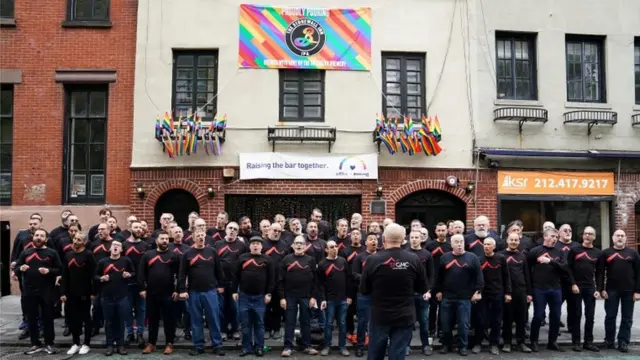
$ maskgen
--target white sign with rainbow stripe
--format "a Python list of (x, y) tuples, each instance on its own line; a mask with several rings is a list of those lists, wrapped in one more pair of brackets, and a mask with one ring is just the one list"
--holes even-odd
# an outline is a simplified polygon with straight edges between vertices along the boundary
[(333, 154), (327, 155), (315, 154), (266, 152), (264, 153), (239, 153), (240, 180), (261, 179), (288, 179), (309, 180), (314, 179), (339, 180), (378, 180), (378, 155), (374, 153), (368, 154)]

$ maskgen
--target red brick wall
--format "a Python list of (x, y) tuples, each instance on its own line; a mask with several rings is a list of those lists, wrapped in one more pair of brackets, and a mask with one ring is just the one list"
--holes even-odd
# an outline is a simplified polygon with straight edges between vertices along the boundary
[[(110, 15), (113, 27), (109, 29), (65, 28), (60, 26), (66, 16), (66, 1), (15, 1), (16, 28), (1, 28), (0, 33), (0, 69), (22, 69), (24, 81), (14, 87), (13, 163), (12, 195), (13, 205), (53, 205), (62, 203), (62, 162), (64, 114), (64, 96), (63, 85), (54, 82), (55, 69), (83, 68), (88, 69), (105, 68), (117, 70), (117, 81), (109, 87), (106, 194), (108, 204), (128, 204), (129, 165), (131, 161), (134, 69), (136, 44), (137, 1), (129, 0), (111, 1)], [(42, 184), (47, 187), (44, 196), (33, 199), (25, 199), (25, 189)]]
[(636, 225), (638, 221), (636, 218), (635, 207), (636, 203), (640, 201), (640, 174), (625, 173), (621, 173), (617, 180), (617, 192), (615, 208), (615, 228), (624, 230), (627, 234), (628, 246), (632, 247), (636, 247), (640, 244), (640, 240)]
[[(377, 181), (341, 181), (311, 180), (307, 181), (275, 180), (260, 180), (224, 182), (221, 168), (207, 169), (132, 169), (132, 181), (130, 187), (130, 208), (132, 213), (147, 221), (151, 225), (154, 220), (154, 208), (157, 200), (165, 192), (171, 189), (180, 188), (192, 192), (199, 202), (201, 215), (209, 223), (213, 223), (218, 211), (224, 209), (224, 194), (267, 194), (300, 195), (323, 194), (327, 195), (348, 194), (362, 194), (362, 213), (365, 223), (373, 221), (382, 221), (386, 217), (395, 219), (395, 203), (412, 192), (428, 189), (438, 189), (452, 193), (467, 203), (467, 224), (471, 224), (474, 217), (481, 215), (487, 215), (494, 226), (497, 219), (497, 182), (495, 172), (486, 170), (477, 172), (473, 171), (394, 168), (381, 168), (379, 172), (379, 180), (383, 188), (383, 199), (387, 201), (387, 212), (385, 216), (371, 215), (369, 211), (369, 204), (376, 196)], [(460, 178), (461, 188), (450, 188), (445, 185), (445, 178), (451, 174)], [(476, 192), (466, 195), (463, 188), (469, 180), (476, 181)], [(136, 193), (136, 183), (142, 184), (146, 195), (144, 199), (139, 199)], [(206, 191), (208, 185), (213, 185), (216, 196), (212, 199), (208, 198)]]

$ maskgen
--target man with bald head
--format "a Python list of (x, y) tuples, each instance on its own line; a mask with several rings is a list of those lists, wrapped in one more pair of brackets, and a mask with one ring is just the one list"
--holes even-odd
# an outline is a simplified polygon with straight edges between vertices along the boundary
[[(491, 231), (489, 219), (485, 216), (478, 216), (474, 221), (474, 230), (472, 233), (465, 235), (465, 250), (474, 253), (477, 257), (482, 257), (484, 253), (483, 247), (484, 245), (483, 240), (488, 237), (495, 239), (500, 239), (499, 235)], [(496, 250), (500, 251), (504, 249), (504, 245), (500, 240), (496, 240)]]
[[(570, 250), (580, 245), (579, 243), (572, 241), (573, 232), (571, 226), (568, 224), (564, 224), (560, 226), (558, 233), (558, 239), (555, 245), (557, 249), (562, 253), (565, 263)], [(575, 321), (574, 317), (575, 311), (574, 307), (574, 302), (567, 300), (572, 297), (571, 283), (565, 281), (562, 285), (562, 301), (567, 303), (567, 321), (568, 331), (572, 333), (572, 326)], [(560, 322), (560, 327), (565, 327), (564, 323)]]
[(419, 258), (414, 254), (400, 248), (406, 233), (405, 228), (397, 224), (393, 223), (386, 226), (383, 235), (384, 250), (368, 257), (366, 265), (362, 273), (360, 285), (360, 293), (364, 295), (370, 295), (372, 303), (368, 360), (383, 360), (388, 346), (388, 359), (401, 360), (405, 359), (405, 350), (410, 343), (414, 325), (416, 321), (414, 294), (423, 294), (423, 300), (429, 300), (430, 296), (428, 292), (426, 271)]

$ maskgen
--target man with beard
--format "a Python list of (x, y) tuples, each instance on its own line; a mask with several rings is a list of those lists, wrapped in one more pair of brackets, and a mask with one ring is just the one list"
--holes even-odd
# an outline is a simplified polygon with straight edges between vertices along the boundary
[(557, 343), (559, 331), (562, 297), (562, 281), (569, 281), (569, 275), (564, 257), (558, 248), (554, 246), (557, 240), (558, 232), (554, 229), (548, 229), (543, 233), (544, 239), (543, 245), (533, 248), (527, 255), (527, 262), (530, 268), (534, 311), (530, 332), (531, 348), (533, 352), (539, 352), (538, 340), (540, 327), (545, 315), (546, 306), (549, 305), (549, 331), (547, 349), (563, 352)]
[(364, 350), (368, 343), (368, 336), (366, 336), (369, 330), (369, 323), (371, 307), (371, 300), (369, 295), (363, 295), (359, 290), (359, 286), (362, 272), (365, 266), (366, 261), (369, 256), (375, 254), (377, 250), (378, 240), (378, 233), (368, 233), (366, 240), (366, 250), (357, 255), (353, 262), (352, 269), (352, 275), (357, 290), (357, 315), (358, 321), (356, 337), (356, 357), (360, 357), (364, 356)]
[[(434, 267), (434, 279), (437, 275), (437, 272), (439, 268), (440, 260), (441, 256), (452, 250), (451, 246), (447, 239), (447, 225), (441, 222), (437, 224), (435, 229), (436, 239), (428, 241), (425, 246), (425, 250), (429, 251), (433, 259)], [(429, 304), (429, 328), (431, 337), (435, 337), (440, 331), (437, 331), (440, 329), (439, 324), (440, 324), (438, 311), (440, 304), (433, 295)]]
[(503, 316), (503, 303), (511, 303), (511, 282), (509, 270), (507, 266), (506, 259), (502, 254), (495, 254), (496, 243), (493, 238), (488, 237), (484, 239), (484, 256), (479, 259), (481, 268), (483, 273), (484, 285), (481, 299), (475, 306), (475, 310), (472, 315), (477, 316), (472, 320), (475, 320), (475, 333), (473, 344), (472, 353), (477, 354), (481, 352), (481, 344), (486, 331), (489, 330), (489, 335), (490, 353), (497, 356), (499, 353), (498, 347)]
[(303, 235), (302, 228), (302, 226), (300, 220), (296, 218), (291, 218), (289, 221), (289, 227), (291, 235), (291, 242), (287, 243), (291, 246), (295, 237)]
[[(326, 245), (326, 242), (320, 238), (318, 227), (317, 223), (313, 221), (308, 221), (306, 229), (306, 233), (304, 236), (306, 242), (305, 251), (306, 254), (313, 257), (317, 264), (323, 259), (325, 255), (324, 253)], [(291, 250), (292, 254), (294, 252), (293, 247)]]
[[(138, 274), (138, 285), (140, 297), (146, 300), (146, 311), (149, 322), (149, 333), (148, 342), (143, 350), (143, 354), (149, 354), (155, 351), (159, 328), (159, 321), (162, 317), (166, 344), (163, 355), (171, 355), (173, 351), (173, 346), (175, 334), (175, 317), (173, 313), (173, 303), (178, 297), (177, 289), (175, 285), (180, 261), (177, 254), (169, 250), (169, 235), (161, 230), (156, 237), (156, 249), (145, 252), (140, 260)], [(134, 233), (138, 230), (133, 228)]]
[[(483, 242), (485, 238), (490, 237), (496, 239), (500, 239), (499, 235), (492, 232), (489, 228), (490, 225), (489, 220), (486, 216), (478, 216), (474, 221), (474, 232), (465, 236), (465, 250), (473, 253), (480, 258), (484, 255)], [(500, 251), (504, 249), (503, 243), (497, 243), (496, 246), (497, 251)]]
[(640, 256), (636, 250), (626, 247), (627, 239), (625, 232), (617, 229), (612, 236), (613, 247), (603, 250), (598, 260), (597, 267), (597, 288), (605, 302), (605, 348), (610, 349), (614, 348), (614, 341), (616, 333), (616, 323), (619, 306), (621, 309), (621, 320), (617, 338), (619, 351), (624, 353), (628, 352), (633, 316), (634, 302), (640, 300)]
[(310, 355), (317, 355), (318, 351), (311, 347), (311, 328), (310, 323), (311, 309), (318, 306), (314, 294), (316, 290), (316, 262), (311, 256), (305, 255), (306, 242), (303, 236), (299, 236), (294, 239), (293, 246), (294, 253), (288, 255), (283, 259), (282, 266), (278, 273), (279, 277), (277, 288), (281, 307), (286, 310), (285, 324), (284, 348), (281, 354), (282, 357), (290, 357), (292, 352), (295, 326), (299, 314), (301, 336), (304, 352)]
[(214, 355), (224, 356), (223, 344), (221, 337), (219, 295), (223, 293), (225, 280), (219, 256), (213, 248), (204, 246), (206, 233), (198, 230), (194, 235), (194, 245), (186, 251), (181, 259), (178, 282), (179, 295), (181, 300), (189, 300), (189, 307), (191, 318), (194, 348), (188, 353), (193, 356), (204, 354), (203, 314), (208, 324)]
[(242, 326), (242, 351), (239, 356), (243, 357), (254, 353), (261, 358), (264, 354), (264, 318), (266, 306), (272, 301), (272, 293), (275, 287), (275, 269), (272, 260), (266, 255), (262, 254), (262, 247), (263, 239), (259, 237), (252, 237), (249, 244), (250, 252), (242, 254), (236, 264), (233, 279), (233, 300), (239, 302), (239, 309)]
[(101, 260), (97, 263), (94, 281), (101, 283), (101, 300), (105, 323), (106, 341), (107, 349), (105, 353), (106, 356), (111, 356), (114, 351), (114, 345), (120, 355), (128, 354), (124, 347), (124, 333), (125, 321), (130, 317), (131, 307), (128, 298), (128, 289), (129, 279), (134, 278), (135, 272), (133, 264), (129, 258), (125, 256), (121, 256), (122, 250), (122, 243), (116, 240), (113, 240), (110, 247), (110, 256)]
[(117, 218), (113, 216), (110, 216), (107, 220), (108, 230), (109, 228), (109, 233), (112, 238), (116, 236), (117, 234), (121, 232), (121, 230), (118, 224)]
[(351, 302), (349, 295), (351, 278), (346, 259), (338, 256), (338, 246), (335, 241), (329, 240), (326, 244), (326, 250), (327, 256), (318, 265), (317, 271), (318, 287), (318, 299), (320, 302), (320, 309), (326, 312), (326, 318), (324, 330), (324, 346), (321, 352), (322, 356), (329, 356), (333, 334), (333, 323), (335, 319), (339, 329), (338, 342), (339, 350), (342, 356), (349, 356), (349, 352), (345, 349), (346, 343), (346, 317), (347, 309)]
[(222, 211), (217, 214), (215, 227), (207, 229), (207, 236), (211, 236), (215, 242), (224, 238), (226, 234), (225, 230), (227, 225), (229, 221), (229, 217), (227, 213)]
[[(56, 251), (45, 246), (47, 239), (47, 234), (45, 230), (39, 229), (33, 233), (33, 246), (23, 251), (16, 262), (15, 270), (18, 276), (22, 276), (24, 294), (22, 298), (25, 314), (27, 318), (29, 332), (31, 340), (31, 348), (24, 353), (30, 355), (43, 351), (52, 354), (56, 353), (54, 346), (54, 339), (53, 308), (55, 279), (61, 270), (61, 262)], [(45, 347), (43, 348), (39, 338), (39, 330), (38, 317), (40, 313), (44, 333)]]
[(350, 228), (351, 230), (355, 229), (360, 230), (362, 229), (362, 224), (363, 220), (362, 215), (358, 213), (355, 213), (351, 215)]
[(318, 234), (320, 238), (325, 241), (329, 239), (331, 231), (331, 227), (328, 222), (322, 220), (323, 213), (320, 209), (314, 208), (311, 213), (310, 220), (316, 223), (318, 227)]
[(235, 340), (240, 340), (239, 326), (238, 321), (238, 311), (237, 304), (231, 296), (237, 291), (232, 287), (234, 280), (235, 272), (239, 258), (243, 254), (247, 252), (247, 248), (244, 242), (238, 240), (238, 225), (234, 222), (230, 222), (227, 226), (225, 239), (216, 243), (214, 247), (220, 260), (224, 275), (226, 280), (223, 284), (224, 291), (220, 296), (220, 303), (222, 339), (224, 342), (228, 338), (232, 338)]
[(360, 290), (362, 294), (371, 296), (372, 306), (372, 316), (370, 326), (370, 340), (368, 356), (369, 360), (383, 360), (388, 347), (388, 358), (401, 360), (405, 358), (406, 349), (409, 345), (416, 320), (415, 301), (415, 294), (422, 294), (423, 301), (428, 301), (430, 297), (427, 277), (424, 266), (416, 255), (404, 250), (400, 247), (406, 232), (405, 228), (397, 224), (390, 224), (385, 229), (383, 236), (385, 250), (369, 257), (361, 277)]
[[(188, 301), (177, 299), (174, 302), (174, 312), (176, 320), (176, 327), (183, 328), (183, 338), (188, 341), (192, 340), (191, 331), (191, 324), (190, 315), (188, 307)], [(169, 249), (177, 255), (180, 260), (184, 253), (191, 247), (184, 243), (183, 242), (184, 236), (182, 228), (177, 226), (172, 229), (171, 237), (174, 242), (169, 244)]]
[(456, 318), (458, 323), (459, 351), (461, 356), (467, 356), (469, 319), (471, 311), (471, 305), (481, 300), (484, 281), (479, 259), (475, 254), (465, 251), (465, 240), (462, 234), (455, 234), (450, 239), (452, 251), (441, 256), (433, 291), (436, 295), (437, 300), (441, 302), (440, 309), (440, 315), (443, 347), (439, 353), (446, 354), (452, 350), (453, 334), (453, 322)]
[[(349, 224), (346, 219), (339, 219), (336, 223), (336, 230), (337, 230), (336, 234), (329, 239), (335, 241), (338, 247), (338, 250), (342, 250), (349, 245), (349, 240), (348, 236)], [(326, 243), (325, 246), (326, 249)]]
[[(79, 224), (75, 223), (69, 225), (67, 229), (68, 233), (60, 237), (57, 245), (57, 249), (59, 257), (61, 261), (65, 259), (65, 253), (72, 251), (73, 245), (73, 240), (76, 235), (79, 231)], [(63, 336), (66, 337), (71, 334), (71, 330), (69, 326), (69, 312), (65, 304), (65, 312), (64, 329)], [(62, 295), (60, 287), (61, 274), (56, 279), (56, 293), (55, 295), (58, 300)], [(61, 308), (63, 303), (62, 300), (56, 304), (55, 310), (57, 310), (58, 306)], [(83, 239), (84, 242), (84, 236)]]
[[(65, 303), (65, 314), (68, 321), (68, 328), (72, 336), (72, 346), (66, 354), (71, 355), (78, 353), (81, 355), (87, 354), (90, 350), (91, 332), (92, 327), (91, 316), (91, 305), (94, 294), (93, 279), (96, 266), (95, 259), (92, 254), (85, 246), (85, 233), (79, 232), (73, 237), (72, 250), (65, 253), (62, 279), (61, 284), (61, 302)], [(80, 336), (84, 331), (84, 341), (80, 347)]]
[[(262, 250), (265, 255), (271, 259), (275, 270), (275, 280), (279, 276), (278, 272), (281, 268), (282, 262), (284, 258), (288, 253), (289, 245), (281, 239), (281, 226), (278, 222), (274, 222), (270, 227), (267, 240), (262, 245)], [(284, 311), (279, 305), (280, 299), (277, 293), (272, 292), (273, 299), (267, 305), (264, 319), (265, 337), (277, 340), (281, 338), (281, 325), (284, 315)]]
[(240, 229), (238, 235), (238, 236), (242, 237), (244, 241), (248, 242), (251, 237), (256, 236), (260, 236), (260, 233), (252, 229), (252, 225), (251, 220), (248, 216), (242, 216), (239, 221)]
[(90, 243), (93, 241), (97, 239), (98, 229), (99, 224), (104, 223), (106, 222), (108, 218), (112, 215), (111, 210), (107, 208), (104, 208), (99, 211), (99, 223), (92, 226), (90, 229), (88, 233), (87, 242)]
[[(110, 234), (111, 230), (108, 223), (101, 223), (98, 227), (98, 239), (89, 244), (88, 248), (92, 253), (95, 259), (96, 264), (102, 260), (110, 256), (110, 248), (113, 240)], [(99, 334), (100, 329), (104, 324), (101, 296), (100, 282), (94, 282), (95, 290), (95, 295), (96, 297), (93, 303), (92, 312), (93, 325), (92, 338)]]
[[(141, 291), (138, 283), (135, 278), (131, 278), (128, 285), (129, 297), (129, 303), (133, 309), (133, 313), (129, 312), (131, 315), (125, 321), (127, 336), (125, 340), (125, 346), (136, 341), (141, 349), (145, 347), (146, 342), (143, 336), (144, 330), (145, 314), (146, 306), (145, 299), (140, 294)], [(131, 233), (129, 237), (123, 244), (123, 254), (130, 259), (135, 269), (138, 270), (143, 254), (149, 249), (149, 244), (145, 241), (141, 240), (142, 231), (140, 222), (136, 220), (131, 223)], [(137, 336), (134, 336), (134, 314), (135, 316), (136, 332)], [(156, 239), (160, 233), (159, 231), (156, 235)]]
[(261, 220), (259, 225), (260, 229), (261, 236), (263, 239), (267, 239), (268, 237), (268, 233), (270, 228), (271, 222), (270, 224), (269, 220), (264, 219), (262, 220)]
[[(355, 324), (354, 317), (356, 316), (357, 308), (357, 290), (359, 283), (355, 282), (350, 274), (351, 281), (349, 285), (348, 297), (352, 300), (348, 307), (346, 317), (346, 324), (347, 334), (346, 339), (353, 344), (357, 344), (357, 339), (355, 333)], [(349, 234), (349, 246), (346, 247), (339, 251), (339, 256), (345, 258), (350, 269), (352, 266), (353, 262), (359, 253), (365, 251), (365, 246), (362, 246), (361, 241), (361, 231), (357, 228), (353, 228)]]
[(282, 231), (280, 236), (280, 240), (287, 244), (290, 247), (293, 241), (293, 235), (290, 231), (286, 231), (286, 220), (285, 216), (281, 214), (277, 214), (274, 218), (274, 223), (278, 223), (279, 224)]
[(527, 252), (533, 248), (534, 244), (531, 239), (526, 236), (522, 234), (523, 228), (522, 222), (519, 219), (508, 224), (506, 232), (507, 236), (512, 233), (516, 233), (520, 238), (519, 242), (520, 246), (519, 250), (522, 252)]
[[(596, 299), (600, 297), (600, 293), (596, 291), (595, 281), (597, 260), (600, 256), (601, 251), (593, 246), (596, 235), (595, 228), (588, 226), (583, 230), (582, 239), (582, 244), (571, 249), (567, 257), (567, 264), (573, 281), (571, 285), (574, 291), (576, 286), (579, 290), (578, 294), (572, 294), (568, 301), (573, 303), (572, 309), (575, 311), (573, 318), (574, 323), (570, 325), (572, 332), (572, 342), (574, 351), (579, 352), (583, 348), (590, 351), (598, 352), (599, 348), (593, 344), (593, 331)], [(584, 343), (582, 347), (581, 343), (581, 332), (582, 304), (584, 301), (584, 308), (585, 321), (584, 332)]]
[(520, 237), (517, 232), (512, 232), (508, 234), (507, 243), (507, 249), (500, 253), (505, 257), (511, 281), (512, 297), (511, 302), (504, 304), (504, 315), (502, 335), (504, 341), (503, 352), (510, 353), (511, 349), (513, 335), (512, 326), (515, 321), (516, 333), (516, 349), (521, 352), (526, 353), (530, 353), (531, 349), (525, 345), (525, 332), (528, 312), (527, 305), (532, 301), (529, 268), (527, 263), (526, 256), (521, 250)]
[(118, 233), (114, 236), (114, 239), (124, 242), (131, 237), (133, 231), (132, 227), (133, 223), (138, 222), (137, 216), (131, 215), (129, 216), (128, 216), (126, 220), (127, 224), (127, 228), (124, 230)]
[[(558, 234), (559, 235), (558, 240), (555, 245), (560, 251), (566, 264), (568, 255), (570, 250), (580, 245), (579, 243), (572, 241), (572, 227), (568, 224), (564, 224), (560, 226)], [(574, 294), (571, 284), (565, 281), (562, 285), (562, 302), (567, 302), (567, 322), (568, 330), (571, 334), (573, 331), (572, 326), (575, 322), (574, 318), (576, 311), (574, 308), (575, 302), (568, 300), (572, 298)], [(560, 327), (564, 327), (565, 325), (561, 320)]]
[(453, 222), (452, 227), (453, 235), (450, 236), (449, 239), (454, 235), (459, 234), (464, 234), (465, 229), (465, 225), (462, 221), (458, 220), (457, 220)]
[[(194, 221), (194, 227), (196, 232), (206, 232), (207, 226), (205, 220), (201, 218), (199, 218)], [(205, 246), (214, 247), (216, 243), (222, 240), (224, 238), (214, 238), (205, 234)], [(193, 245), (194, 241), (193, 237), (196, 233), (192, 233), (189, 237), (185, 238), (184, 242), (189, 245)]]
[[(434, 277), (434, 263), (430, 252), (422, 248), (422, 237), (420, 231), (413, 230), (409, 235), (410, 247), (406, 250), (416, 255), (419, 259), (425, 270), (427, 278), (427, 287), (430, 298), (431, 295), (430, 291), (433, 285)], [(422, 351), (424, 355), (429, 356), (432, 354), (432, 349), (429, 343), (429, 300), (425, 300), (422, 294), (414, 294), (414, 300), (417, 318), (420, 327), (419, 331), (422, 347)], [(411, 351), (410, 347), (407, 347), (406, 355), (410, 355)]]

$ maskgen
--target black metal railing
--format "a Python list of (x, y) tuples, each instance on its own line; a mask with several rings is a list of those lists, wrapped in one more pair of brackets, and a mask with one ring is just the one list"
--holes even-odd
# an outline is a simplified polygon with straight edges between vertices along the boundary
[(299, 126), (278, 126), (276, 127), (268, 127), (267, 131), (268, 133), (268, 139), (272, 144), (273, 151), (275, 151), (275, 143), (280, 141), (291, 142), (299, 141), (301, 142), (328, 142), (329, 146), (329, 153), (331, 149), (331, 144), (335, 142), (336, 138), (336, 127), (321, 127)]
[(502, 107), (494, 110), (494, 121), (518, 121), (519, 132), (522, 133), (523, 124), (527, 122), (544, 123), (548, 122), (548, 111), (542, 108), (520, 107)]
[(588, 135), (590, 135), (592, 130), (593, 126), (601, 124), (606, 125), (615, 125), (617, 122), (617, 112), (612, 111), (592, 110), (578, 110), (564, 113), (564, 124), (588, 124)]

